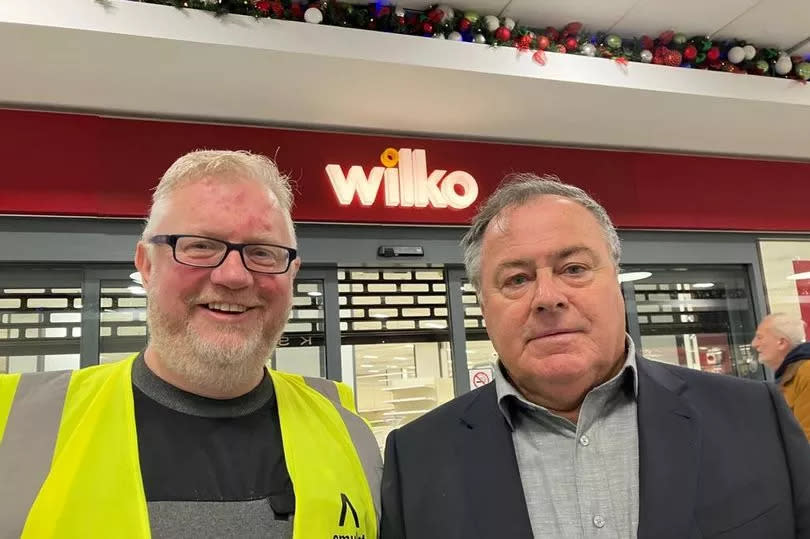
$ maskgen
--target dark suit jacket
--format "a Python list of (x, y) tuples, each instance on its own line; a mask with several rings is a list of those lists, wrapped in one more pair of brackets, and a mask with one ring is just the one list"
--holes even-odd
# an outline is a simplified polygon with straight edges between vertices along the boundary
[[(810, 446), (775, 387), (769, 384), (705, 373), (638, 359), (639, 492), (640, 493), (638, 538), (677, 539), (717, 537), (730, 538), (810, 538)], [(459, 397), (388, 435), (382, 490), (381, 539), (418, 539), (531, 538), (532, 534), (510, 430), (497, 405), (494, 383)]]

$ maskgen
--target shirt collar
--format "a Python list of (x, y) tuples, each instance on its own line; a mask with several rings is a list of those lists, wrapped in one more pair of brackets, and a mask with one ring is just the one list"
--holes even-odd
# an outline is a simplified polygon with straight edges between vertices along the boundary
[[(512, 409), (510, 401), (518, 401), (532, 407), (548, 411), (544, 408), (528, 401), (513, 384), (509, 378), (503, 365), (499, 360), (494, 370), (494, 379), (497, 399), (499, 408), (510, 427), (513, 431)], [(596, 389), (612, 382), (618, 377), (631, 377), (633, 385), (633, 396), (636, 400), (638, 396), (638, 376), (635, 346), (630, 336), (626, 334), (626, 353), (624, 365), (619, 373), (614, 377), (600, 385)]]

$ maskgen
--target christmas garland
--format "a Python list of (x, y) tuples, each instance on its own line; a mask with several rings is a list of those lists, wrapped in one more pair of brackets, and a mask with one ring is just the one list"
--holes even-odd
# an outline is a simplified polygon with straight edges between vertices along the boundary
[(131, 0), (154, 4), (210, 11), (219, 15), (236, 14), (378, 31), (510, 47), (533, 53), (533, 59), (542, 66), (546, 61), (545, 51), (613, 59), (620, 63), (639, 62), (686, 68), (695, 68), (793, 79), (804, 82), (810, 79), (810, 57), (792, 56), (777, 48), (761, 48), (741, 39), (715, 40), (705, 36), (687, 37), (687, 34), (667, 31), (655, 38), (646, 36), (627, 38), (605, 32), (585, 32), (579, 22), (573, 22), (560, 29), (549, 27), (542, 29), (518, 25), (514, 20), (491, 15), (481, 16), (477, 12), (456, 10), (447, 5), (432, 6), (421, 12), (378, 2), (362, 6), (329, 0), (304, 3), (293, 0)]

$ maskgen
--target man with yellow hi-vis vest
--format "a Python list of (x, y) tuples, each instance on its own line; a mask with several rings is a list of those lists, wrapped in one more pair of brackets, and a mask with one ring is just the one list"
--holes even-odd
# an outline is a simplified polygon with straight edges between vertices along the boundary
[(0, 538), (38, 538), (259, 537), (306, 539), (376, 539), (379, 514), (378, 492), (382, 465), (376, 442), (367, 424), (355, 413), (351, 389), (339, 383), (266, 370), (265, 365), (285, 326), (292, 306), (293, 281), (300, 264), (290, 210), (293, 197), (288, 183), (270, 159), (246, 152), (196, 151), (181, 157), (167, 170), (155, 191), (149, 217), (134, 258), (147, 293), (148, 345), (143, 352), (124, 361), (75, 371), (0, 376)]

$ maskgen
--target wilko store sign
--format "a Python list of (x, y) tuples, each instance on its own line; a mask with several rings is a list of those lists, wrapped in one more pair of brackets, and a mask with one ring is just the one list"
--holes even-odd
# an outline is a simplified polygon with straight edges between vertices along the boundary
[[(607, 208), (614, 224), (620, 228), (734, 230), (808, 232), (807, 201), (810, 196), (810, 163), (619, 151), (328, 132), (117, 118), (102, 116), (0, 109), (0, 156), (4, 157), (0, 189), (0, 214), (144, 218), (157, 180), (177, 157), (197, 148), (240, 149), (275, 157), (281, 170), (292, 178), (295, 195), (293, 218), (300, 223), (316, 223), (468, 226), (476, 208), (510, 172), (553, 173), (589, 192)], [(683, 193), (701, 193), (683, 205)], [(42, 147), (48, 147), (51, 159), (41, 160)], [(778, 178), (778, 189), (762, 178)], [(138, 159), (132, 159), (132, 147), (138, 147)], [(376, 155), (386, 147), (378, 162)]]
[(328, 164), (325, 169), (333, 190), (340, 205), (349, 207), (356, 198), (362, 206), (372, 206), (377, 199), (381, 185), (384, 190), (384, 203), (386, 207), (417, 208), (451, 208), (460, 210), (467, 208), (476, 201), (479, 192), (478, 185), (474, 177), (466, 171), (458, 170), (450, 172), (440, 169), (435, 169), (428, 174), (426, 151), (422, 149), (400, 149), (388, 148), (379, 156), (383, 166), (375, 166), (367, 172), (361, 165), (352, 165), (346, 174), (340, 164)]

